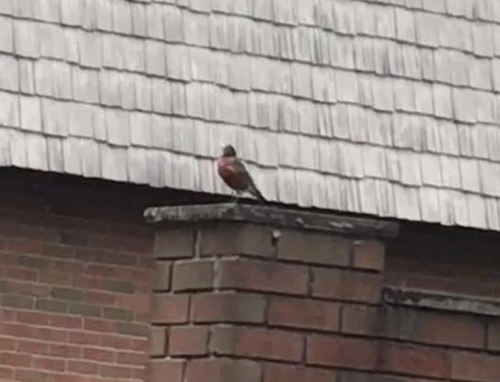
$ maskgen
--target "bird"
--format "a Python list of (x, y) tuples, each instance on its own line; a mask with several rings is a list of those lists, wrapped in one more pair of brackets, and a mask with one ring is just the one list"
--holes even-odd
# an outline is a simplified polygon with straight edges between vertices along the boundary
[(262, 202), (266, 202), (266, 200), (256, 186), (251, 176), (237, 155), (235, 148), (231, 145), (225, 145), (222, 149), (222, 154), (217, 161), (217, 167), (218, 173), (226, 185), (236, 192), (236, 201), (240, 195), (246, 192), (250, 194)]

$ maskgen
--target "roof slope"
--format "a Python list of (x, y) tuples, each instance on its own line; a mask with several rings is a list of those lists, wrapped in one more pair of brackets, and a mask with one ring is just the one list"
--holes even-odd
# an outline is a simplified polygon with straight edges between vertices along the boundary
[(265, 196), (274, 201), (422, 221), (500, 230), (500, 2), (496, 0), (200, 0), (127, 1), (123, 0), (0, 0), (0, 165), (25, 167), (130, 182), (222, 193), (228, 190), (216, 177), (213, 159), (219, 152), (221, 143), (233, 143), (247, 162)]

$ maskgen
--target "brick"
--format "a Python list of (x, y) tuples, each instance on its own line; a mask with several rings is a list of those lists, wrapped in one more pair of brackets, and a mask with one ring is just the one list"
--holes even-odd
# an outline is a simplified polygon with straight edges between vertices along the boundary
[(134, 336), (141, 337), (148, 337), (150, 329), (148, 325), (144, 323), (138, 322), (115, 322), (115, 329), (117, 333)]
[(93, 376), (89, 376), (73, 374), (59, 373), (51, 373), (46, 376), (45, 382), (85, 382), (89, 380), (95, 380)]
[(150, 382), (182, 382), (184, 365), (184, 362), (180, 361), (170, 360), (151, 360), (148, 366), (148, 374), (149, 378), (147, 380)]
[[(149, 313), (149, 311), (151, 300), (150, 295), (141, 292), (141, 294), (129, 295), (120, 295), (116, 296), (115, 303), (116, 307), (127, 311), (131, 311), (137, 314), (142, 313)], [(149, 290), (149, 288), (144, 290), (144, 291)], [(147, 283), (145, 286), (149, 286)]]
[(305, 262), (311, 264), (319, 264), (345, 266), (349, 265), (352, 245), (352, 241), (326, 234), (308, 232), (296, 230), (282, 230), (278, 243), (278, 258), (286, 260)]
[(92, 319), (86, 318), (84, 321), (84, 329), (88, 331), (101, 332), (113, 332), (115, 328), (115, 323), (112, 321), (108, 320)]
[[(39, 241), (28, 239), (22, 239), (18, 240), (10, 240), (8, 247), (11, 251), (18, 253), (27, 254), (37, 254), (41, 252), (43, 246), (41, 242)], [(48, 260), (27, 256), (17, 256), (17, 263), (20, 265), (41, 269), (47, 268), (48, 264)]]
[(103, 283), (103, 289), (108, 290), (114, 292), (130, 294), (132, 294), (136, 292), (136, 285), (135, 283), (130, 281), (112, 280), (105, 280)]
[(267, 364), (264, 369), (264, 382), (337, 382), (337, 372), (332, 370), (316, 369), (318, 368), (276, 364)]
[(379, 313), (379, 309), (375, 307), (355, 305), (343, 305), (341, 311), (341, 332), (345, 333), (361, 335), (379, 335), (382, 333), (383, 319)]
[(43, 246), (42, 253), (43, 255), (48, 257), (57, 258), (70, 258), (72, 257), (74, 252), (74, 248), (63, 246), (50, 244), (46, 244)]
[(33, 311), (18, 311), (16, 314), (17, 320), (20, 322), (38, 325), (43, 326), (48, 326), (49, 324), (49, 315), (45, 313)]
[(149, 349), (149, 342), (148, 338), (136, 338), (131, 340), (131, 347), (129, 347), (133, 350), (145, 352)]
[(353, 250), (353, 266), (356, 268), (369, 270), (380, 271), (384, 269), (385, 255), (385, 246), (382, 242), (376, 241), (360, 241), (355, 243)]
[(341, 331), (345, 333), (371, 336), (384, 337), (394, 339), (418, 342), (422, 342), (422, 338), (420, 338), (418, 330), (418, 319), (419, 311), (412, 309), (397, 308), (390, 306), (375, 307), (355, 305), (344, 305), (342, 308), (342, 326)]
[[(68, 286), (71, 285), (72, 279), (71, 274), (65, 272), (57, 271), (45, 270), (39, 272), (39, 276), (38, 280), (40, 283), (44, 283), (52, 285)], [(61, 268), (63, 263), (59, 262), (57, 263), (53, 263), (52, 267), (55, 268), (61, 266)]]
[(30, 325), (14, 323), (2, 323), (2, 334), (12, 336), (19, 337), (23, 337), (23, 338), (32, 336), (33, 334), (33, 329)]
[(330, 331), (338, 331), (340, 323), (340, 305), (332, 302), (316, 301), (302, 299), (280, 298), (271, 299), (268, 311), (268, 323), (277, 326), (281, 326)]
[(132, 378), (141, 381), (147, 381), (147, 365), (146, 363), (146, 367), (134, 368), (131, 370), (132, 374)]
[(162, 356), (166, 355), (167, 347), (167, 332), (166, 328), (162, 327), (152, 327), (150, 336), (149, 345), (149, 354), (154, 357)]
[(213, 329), (210, 342), (210, 349), (217, 354), (250, 357), (256, 357), (274, 360), (292, 361), (296, 362), (301, 361), (304, 343), (302, 335), (271, 329), (230, 327), (217, 327)]
[(0, 380), (2, 380), (9, 381), (14, 380), (14, 369), (10, 367), (8, 367), (0, 366)]
[(311, 335), (307, 339), (307, 350), (306, 359), (308, 364), (312, 365), (347, 368), (366, 370), (373, 370), (377, 361), (377, 347), (375, 342), (367, 340), (332, 336)]
[(60, 372), (65, 371), (66, 367), (66, 360), (59, 359), (57, 358), (39, 357), (35, 357), (33, 361), (33, 368), (36, 369), (43, 370), (56, 371)]
[(200, 252), (202, 256), (211, 255), (239, 255), (248, 256), (271, 257), (274, 253), (274, 247), (272, 241), (272, 229), (268, 227), (260, 226), (249, 224), (236, 224), (221, 224), (213, 225), (201, 229), (201, 233)]
[(208, 342), (208, 327), (202, 327), (188, 326), (186, 327), (171, 327), (169, 331), (169, 340), (168, 353), (172, 356), (193, 356), (206, 354)]
[(85, 317), (101, 317), (102, 315), (102, 309), (100, 306), (85, 304), (75, 303), (70, 305), (69, 312), (70, 314), (74, 314), (81, 315)]
[(99, 375), (106, 377), (125, 378), (131, 378), (134, 369), (124, 366), (104, 365), (100, 365), (99, 368)]
[(0, 293), (15, 293), (21, 295), (27, 295), (37, 297), (43, 297), (48, 296), (49, 288), (50, 287), (34, 283), (2, 280), (0, 282)]
[[(13, 338), (5, 337), (0, 337), (0, 351), (8, 351), (15, 350), (16, 342), (17, 341)], [(23, 350), (20, 351), (23, 352)]]
[(261, 377), (262, 373), (261, 366), (258, 362), (247, 360), (225, 359), (202, 359), (190, 361), (187, 365), (185, 382), (232, 382), (236, 381), (241, 382), (261, 382)]
[(483, 347), (485, 332), (485, 326), (478, 320), (473, 317), (443, 313), (437, 313), (389, 307), (379, 308), (365, 306), (345, 305), (342, 309), (342, 326), (341, 331), (350, 334), (382, 336), (389, 338), (438, 345), (444, 345), (477, 348)]
[(13, 366), (30, 367), (32, 363), (32, 356), (29, 354), (18, 353), (8, 352), (0, 352), (0, 364), (5, 366), (8, 365)]
[(49, 320), (49, 324), (52, 326), (61, 328), (72, 329), (81, 329), (82, 327), (82, 322), (83, 322), (82, 318), (77, 316), (61, 315), (50, 315)]
[(487, 348), (490, 350), (496, 351), (500, 351), (500, 320), (495, 320), (497, 321), (490, 322), (488, 323), (487, 338)]
[(119, 349), (123, 350), (124, 349), (131, 349), (132, 345), (132, 340), (126, 337), (117, 335), (113, 332), (109, 334), (101, 334), (100, 346), (105, 347)]
[(47, 380), (47, 372), (25, 369), (16, 369), (15, 374), (15, 380), (17, 381), (30, 382), (46, 382)]
[(118, 364), (134, 366), (141, 366), (145, 365), (148, 359), (148, 357), (146, 353), (142, 352), (130, 352), (120, 351), (117, 355), (117, 362)]
[(132, 321), (134, 318), (134, 312), (129, 310), (124, 309), (112, 308), (108, 308), (104, 307), (103, 310), (103, 317), (108, 319), (117, 320), (128, 321)]
[(68, 312), (69, 308), (69, 306), (66, 302), (48, 299), (37, 299), (35, 305), (35, 309), (45, 311), (51, 312), (64, 313)]
[(56, 299), (67, 300), (75, 302), (83, 300), (85, 296), (84, 291), (82, 290), (71, 288), (57, 287), (53, 287), (51, 291), (51, 296)]
[(418, 323), (418, 317), (422, 312), (414, 309), (410, 309), (388, 306), (384, 306), (379, 312), (379, 320), (378, 324), (382, 326), (378, 328), (383, 336), (393, 339), (396, 339), (408, 341), (422, 342), (422, 340), (419, 336)]
[(153, 287), (154, 291), (168, 291), (170, 288), (170, 281), (171, 263), (164, 261), (156, 261), (154, 266)]
[(13, 310), (2, 309), (0, 305), (0, 323), (2, 324), (2, 328), (3, 328), (6, 322), (11, 321), (11, 322), (16, 320), (16, 312)]
[[(44, 342), (35, 341), (18, 339), (17, 342), (17, 352), (36, 354), (47, 355), (49, 354), (49, 344)], [(0, 338), (0, 349), (2, 349), (1, 340)], [(9, 350), (8, 348), (3, 350)]]
[(0, 280), (0, 293), (6, 293), (12, 290), (11, 286), (10, 288), (11, 283), (6, 281), (7, 280)]
[(290, 294), (299, 295), (303, 295), (307, 293), (309, 281), (309, 273), (307, 267), (298, 265), (288, 265), (254, 260), (234, 259), (225, 259), (220, 261), (216, 269), (216, 279), (220, 288), (232, 288), (244, 290), (249, 290)]
[(115, 305), (117, 299), (117, 295), (112, 293), (107, 292), (95, 291), (87, 291), (85, 295), (85, 299), (86, 303), (90, 304), (107, 305)]
[(390, 373), (397, 373), (416, 376), (439, 378), (450, 378), (450, 361), (446, 350), (426, 347), (407, 345), (385, 344), (381, 348), (379, 356), (378, 370)]
[(116, 235), (91, 234), (93, 235), (89, 235), (89, 247), (109, 250), (114, 251), (136, 253), (150, 253), (151, 251), (152, 244), (149, 240), (145, 240), (134, 238), (128, 238), (123, 235), (116, 236)]
[(377, 274), (352, 271), (348, 270), (332, 269), (315, 269), (313, 272), (313, 285), (312, 290), (313, 296), (345, 301), (357, 301), (371, 303), (379, 303), (381, 294), (381, 277)]
[(175, 291), (199, 290), (212, 288), (214, 279), (214, 261), (190, 261), (188, 262), (176, 262), (173, 267), (172, 288)]
[(82, 234), (81, 234), (77, 232), (63, 231), (65, 232), (60, 232), (60, 241), (62, 244), (74, 246), (83, 247), (88, 245), (88, 235)]
[(416, 379), (404, 377), (400, 377), (385, 375), (376, 374), (359, 372), (347, 371), (339, 373), (339, 378), (338, 382), (411, 382), (431, 382), (431, 380), (425, 379)]
[(70, 372), (82, 374), (97, 374), (97, 373), (99, 369), (98, 364), (94, 362), (90, 362), (73, 360), (68, 360), (67, 366), (67, 370)]
[(480, 354), (469, 352), (453, 352), (451, 355), (451, 378), (454, 380), (491, 382), (496, 382), (500, 381), (500, 357), (491, 356), (484, 354)]
[(116, 353), (113, 351), (100, 348), (88, 347), (83, 349), (83, 358), (102, 362), (114, 363), (116, 360)]
[(8, 295), (4, 295), (1, 299), (1, 305), (5, 307), (13, 308), (26, 309), (32, 309), (34, 305), (34, 298), (29, 296), (10, 294)]
[(164, 323), (171, 324), (175, 323), (179, 324), (187, 322), (188, 318), (189, 297), (185, 295), (165, 295), (155, 294), (152, 299), (152, 312), (151, 314), (153, 323)]
[[(51, 344), (49, 348), (49, 354), (53, 356), (61, 357), (66, 358), (79, 358), (83, 355), (83, 350), (80, 346), (65, 344)], [(70, 336), (70, 341), (72, 340)]]
[(177, 258), (186, 258), (194, 256), (194, 249), (195, 231), (184, 228), (182, 229), (170, 229), (157, 233), (155, 243), (154, 251), (155, 257), (160, 258), (172, 259)]
[(68, 334), (67, 330), (62, 330), (47, 328), (40, 328), (34, 327), (31, 334), (32, 338), (35, 339), (50, 341), (56, 341), (62, 342), (67, 340)]
[(463, 315), (442, 314), (429, 312), (420, 312), (417, 317), (417, 331), (413, 339), (416, 341), (436, 345), (446, 345), (459, 347), (480, 348), (484, 347), (484, 341), (486, 329), (485, 324), (476, 317)]
[(242, 293), (225, 292), (221, 293), (211, 293), (197, 294), (192, 297), (192, 318), (194, 322), (201, 323), (215, 322), (220, 323), (263, 323), (265, 318), (266, 301), (263, 296)]
[(27, 281), (31, 281), (33, 282), (37, 280), (37, 271), (28, 269), (23, 269), (16, 267), (5, 267), (4, 269), (5, 271), (5, 275), (9, 277), (7, 278)]
[[(41, 269), (46, 269), (48, 268), (50, 263), (49, 260), (44, 258), (31, 256), (23, 256), (19, 255), (18, 257), (17, 255), (17, 264), (28, 268), (33, 268), (43, 270)], [(41, 247), (39, 243), (35, 243), (36, 248), (40, 248), (40, 250), (35, 252), (37, 253), (41, 252)]]

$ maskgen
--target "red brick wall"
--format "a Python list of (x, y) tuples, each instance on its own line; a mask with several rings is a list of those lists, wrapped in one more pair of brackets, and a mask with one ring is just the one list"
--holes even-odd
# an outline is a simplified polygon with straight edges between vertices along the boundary
[(282, 230), (279, 236), (272, 228), (235, 223), (199, 228), (159, 229), (155, 249), (157, 259), (153, 308), (154, 335), (151, 348), (152, 362), (149, 374), (151, 382), (403, 382), (457, 381), (500, 382), (500, 322), (498, 318), (385, 304), (381, 297), (384, 274), (384, 246), (374, 241), (356, 241), (308, 232)]
[[(76, 193), (49, 191), (44, 187), (39, 188), (31, 184), (14, 185), (3, 182), (0, 197), (0, 381), (64, 382), (144, 381), (148, 350), (149, 309), (151, 289), (153, 233), (142, 223), (141, 210), (132, 205), (123, 209), (102, 190), (94, 198), (81, 199)], [(115, 199), (125, 198), (125, 195), (114, 195)]]
[[(488, 299), (498, 299), (498, 236), (457, 232), (446, 234), (432, 227), (423, 233), (412, 229), (389, 245), (387, 254), (380, 242), (360, 241), (320, 234), (244, 224), (230, 224), (199, 227), (146, 227), (141, 218), (145, 206), (192, 201), (191, 196), (162, 192), (161, 198), (130, 186), (83, 187), (81, 178), (73, 185), (56, 180), (19, 182), (3, 176), (0, 169), (0, 373), (0, 381), (61, 382), (147, 381), (152, 382), (289, 382), (428, 382), (433, 381), (500, 382), (500, 316), (450, 312), (389, 304), (381, 297), (383, 285), (439, 292), (460, 293)], [(151, 342), (146, 338), (153, 320)], [(154, 229), (157, 233), (153, 257)]]

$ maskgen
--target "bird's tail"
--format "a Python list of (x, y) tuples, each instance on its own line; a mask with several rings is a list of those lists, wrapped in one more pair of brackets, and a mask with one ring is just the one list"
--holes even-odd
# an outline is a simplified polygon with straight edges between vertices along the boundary
[(254, 184), (252, 184), (249, 190), (250, 194), (257, 198), (260, 202), (267, 202), (267, 201), (262, 194), (257, 188)]

